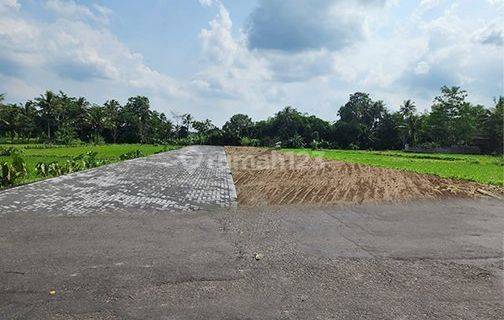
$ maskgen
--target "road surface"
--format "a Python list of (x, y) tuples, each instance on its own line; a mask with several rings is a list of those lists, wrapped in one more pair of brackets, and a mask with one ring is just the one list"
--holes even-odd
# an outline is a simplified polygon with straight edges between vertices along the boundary
[(119, 212), (135, 212), (139, 209), (151, 212), (169, 212), (192, 211), (216, 207), (232, 207), (236, 200), (236, 193), (223, 147), (201, 146), (192, 146), (152, 156), (126, 161), (60, 177), (0, 192), (0, 214), (25, 213), (74, 215)]
[[(221, 148), (193, 147), (174, 152), (114, 165), (0, 193), (0, 319), (504, 319), (503, 267), (504, 212), (502, 202), (494, 200), (419, 201), (400, 204), (335, 207), (265, 207), (233, 209), (233, 187)], [(140, 201), (125, 202), (117, 198), (116, 193)]]

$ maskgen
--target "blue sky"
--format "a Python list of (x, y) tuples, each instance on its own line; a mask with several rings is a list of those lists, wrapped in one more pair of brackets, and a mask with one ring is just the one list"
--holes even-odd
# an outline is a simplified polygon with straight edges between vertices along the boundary
[(354, 91), (365, 91), (382, 100), (394, 111), (406, 98), (415, 100), (420, 110), (426, 110), (442, 84), (458, 85), (469, 91), (471, 102), (491, 105), (494, 97), (503, 94), (504, 54), (504, 0), (306, 0), (148, 0), (142, 1), (0, 0), (0, 92), (6, 92), (8, 101), (21, 102), (37, 96), (46, 89), (61, 90), (76, 96), (85, 96), (95, 103), (102, 103), (110, 97), (124, 102), (130, 96), (142, 94), (150, 97), (153, 108), (168, 114), (191, 112), (199, 119), (208, 118), (220, 125), (234, 113), (248, 113), (256, 119), (266, 118), (284, 106), (289, 105), (335, 121), (338, 109)]

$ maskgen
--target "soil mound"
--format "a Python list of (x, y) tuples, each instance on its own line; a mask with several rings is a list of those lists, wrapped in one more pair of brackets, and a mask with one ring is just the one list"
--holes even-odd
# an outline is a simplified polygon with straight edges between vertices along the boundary
[(396, 202), (419, 199), (472, 198), (484, 197), (503, 194), (503, 189), (496, 187), (465, 181), (441, 178), (436, 176), (392, 169), (372, 167), (367, 165), (346, 163), (275, 151), (270, 149), (243, 147), (225, 147), (236, 187), (239, 205), (248, 206), (264, 205), (309, 204), (325, 205), (382, 202)]

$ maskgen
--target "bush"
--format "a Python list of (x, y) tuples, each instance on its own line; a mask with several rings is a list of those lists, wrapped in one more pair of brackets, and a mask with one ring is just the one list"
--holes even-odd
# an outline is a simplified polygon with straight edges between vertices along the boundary
[(43, 177), (47, 177), (49, 174), (49, 165), (51, 164), (42, 163), (44, 162), (40, 162), (35, 165), (35, 171), (36, 175)]
[(304, 143), (302, 138), (299, 134), (295, 134), (293, 137), (287, 140), (285, 140), (281, 142), (281, 146), (287, 148), (302, 148), (304, 147)]
[(62, 164), (58, 162), (42, 163), (44, 162), (37, 163), (35, 167), (35, 172), (38, 176), (45, 177), (52, 176), (54, 177), (62, 175), (76, 172), (87, 169), (98, 167), (107, 163), (107, 161), (103, 160), (96, 159), (97, 152), (93, 152), (89, 151), (89, 152), (80, 155), (71, 160), (67, 160), (66, 162)]
[(18, 154), (22, 151), (14, 147), (10, 147), (4, 148), (0, 147), (0, 156), (11, 156), (13, 154)]
[(45, 163), (37, 163), (35, 167), (35, 171), (38, 176), (45, 177), (52, 176), (54, 177), (66, 174), (77, 172), (85, 168), (80, 163), (74, 160), (67, 160), (63, 165), (57, 162)]
[(25, 177), (28, 173), (25, 161), (21, 157), (16, 151), (11, 154), (11, 163), (6, 162), (0, 163), (0, 187), (5, 187), (13, 185), (18, 180)]
[(320, 147), (320, 142), (316, 140), (312, 140), (310, 144), (309, 143), (309, 148), (313, 150), (318, 150)]
[(419, 144), (418, 147), (421, 148), (429, 149), (433, 149), (441, 147), (442, 146), (438, 143), (434, 142), (424, 142), (426, 143)]
[(106, 144), (106, 142), (104, 138), (100, 135), (98, 134), (94, 134), (92, 135), (90, 140), (91, 144), (96, 145), (102, 145)]
[(144, 157), (144, 155), (142, 151), (138, 150), (134, 151), (132, 151), (127, 153), (121, 154), (119, 157), (120, 160), (128, 160), (138, 158), (140, 157)]
[(240, 145), (243, 146), (248, 146), (257, 147), (261, 145), (261, 143), (259, 139), (254, 139), (247, 137), (242, 137), (240, 141)]
[(83, 169), (95, 168), (96, 167), (106, 164), (106, 160), (102, 160), (96, 159), (97, 153), (97, 152), (90, 151), (88, 152), (80, 155), (74, 158), (74, 161), (80, 161), (82, 165)]
[(350, 143), (349, 147), (347, 147), (351, 150), (358, 150), (360, 149), (359, 146), (353, 143)]
[(55, 134), (55, 139), (56, 143), (61, 144), (67, 145), (76, 144), (80, 142), (78, 138), (74, 128), (71, 124), (66, 123), (61, 126), (61, 127)]
[(321, 140), (318, 145), (319, 148), (322, 149), (337, 149), (340, 147), (336, 144), (332, 144), (326, 140)]
[(276, 142), (273, 138), (266, 136), (268, 137), (261, 138), (260, 141), (260, 145), (264, 147), (271, 147), (275, 146)]

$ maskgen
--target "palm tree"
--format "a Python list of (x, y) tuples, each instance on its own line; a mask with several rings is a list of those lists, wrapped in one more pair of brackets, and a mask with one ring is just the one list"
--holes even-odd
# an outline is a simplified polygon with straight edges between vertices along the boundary
[(104, 124), (106, 128), (112, 131), (113, 143), (117, 143), (117, 138), (118, 134), (119, 124), (120, 109), (121, 107), (118, 101), (114, 100), (108, 100), (104, 105)]
[(58, 104), (59, 104), (57, 95), (56, 95), (51, 91), (46, 91), (46, 93), (35, 99), (37, 107), (39, 107), (41, 111), (41, 116), (43, 120), (46, 124), (46, 133), (49, 140), (51, 139), (51, 125), (54, 121), (56, 117), (56, 114), (58, 110)]
[[(0, 94), (0, 107), (3, 106), (3, 102), (5, 98), (5, 94)], [(0, 119), (0, 121), (4, 123), (6, 125), (8, 125), (8, 122), (4, 119)]]
[(194, 119), (192, 115), (188, 113), (189, 114), (183, 114), (182, 117), (182, 121), (184, 126), (186, 126), (189, 131), (190, 131), (192, 124), (192, 123)]
[(94, 106), (90, 107), (87, 113), (86, 121), (91, 129), (92, 129), (94, 136), (92, 137), (96, 138), (99, 136), (103, 127), (104, 121), (104, 115), (103, 110), (101, 106), (93, 105)]
[(413, 147), (416, 143), (416, 134), (417, 128), (418, 116), (415, 115), (416, 109), (415, 103), (410, 100), (406, 100), (400, 108), (400, 114), (402, 115), (404, 123), (401, 128), (403, 139), (404, 144), (410, 143)]

